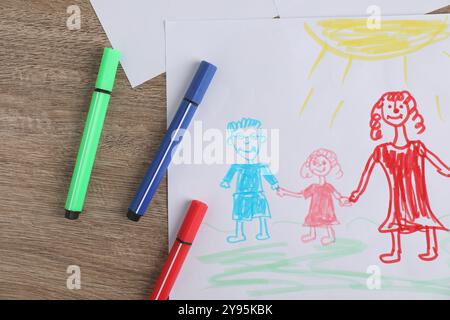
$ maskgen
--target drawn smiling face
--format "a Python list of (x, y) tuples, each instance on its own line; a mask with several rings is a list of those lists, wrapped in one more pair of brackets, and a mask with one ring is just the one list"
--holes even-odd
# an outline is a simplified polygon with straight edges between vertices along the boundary
[(237, 130), (234, 134), (234, 139), (233, 143), (234, 147), (236, 153), (248, 161), (252, 161), (258, 156), (260, 149), (261, 136), (258, 129), (254, 128), (247, 128), (245, 129), (241, 129)]
[(404, 101), (390, 101), (385, 99), (382, 110), (382, 116), (384, 121), (388, 124), (394, 127), (399, 127), (404, 125), (408, 119), (409, 113), (408, 107), (404, 103)]
[(311, 160), (310, 167), (310, 169), (313, 174), (317, 176), (327, 176), (330, 172), (332, 168), (332, 166), (329, 160), (324, 156), (318, 156)]

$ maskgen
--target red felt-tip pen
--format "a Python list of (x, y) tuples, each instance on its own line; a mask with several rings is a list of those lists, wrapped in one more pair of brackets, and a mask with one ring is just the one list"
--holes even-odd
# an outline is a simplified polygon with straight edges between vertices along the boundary
[(151, 300), (167, 300), (178, 275), (202, 222), (208, 208), (206, 204), (196, 200), (192, 200), (191, 204), (175, 241), (171, 249), (167, 260), (164, 265), (160, 275), (156, 282), (154, 289), (149, 298)]

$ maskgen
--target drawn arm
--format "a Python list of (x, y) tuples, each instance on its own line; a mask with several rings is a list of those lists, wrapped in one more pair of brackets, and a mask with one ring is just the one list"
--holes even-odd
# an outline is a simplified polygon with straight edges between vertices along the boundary
[(450, 168), (434, 153), (428, 149), (423, 145), (422, 145), (424, 153), (425, 158), (435, 167), (438, 173), (446, 177), (450, 177)]
[(291, 191), (280, 187), (277, 193), (278, 195), (282, 197), (285, 196), (289, 196), (299, 198), (304, 197), (304, 195), (303, 190), (298, 192)]
[(264, 178), (270, 185), (273, 191), (274, 190), (278, 190), (279, 188), (278, 180), (276, 178), (271, 172), (267, 165), (266, 165), (262, 168), (261, 173)]
[(350, 198), (349, 196), (349, 201), (352, 203), (356, 203), (364, 192), (367, 186), (369, 181), (376, 162), (373, 153), (368, 160), (366, 164), (358, 185), (357, 189), (352, 192)]
[(226, 189), (230, 188), (230, 184), (237, 170), (235, 165), (232, 165), (223, 179), (220, 185), (221, 187)]

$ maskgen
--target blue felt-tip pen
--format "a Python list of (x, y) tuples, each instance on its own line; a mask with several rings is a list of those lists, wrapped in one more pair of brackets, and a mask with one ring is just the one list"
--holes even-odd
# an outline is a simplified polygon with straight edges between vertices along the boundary
[(153, 161), (144, 177), (134, 198), (129, 208), (127, 215), (128, 219), (134, 221), (138, 221), (145, 213), (170, 163), (175, 150), (179, 144), (207, 90), (216, 72), (217, 67), (205, 61), (202, 61), (180, 105), (178, 110), (167, 131)]

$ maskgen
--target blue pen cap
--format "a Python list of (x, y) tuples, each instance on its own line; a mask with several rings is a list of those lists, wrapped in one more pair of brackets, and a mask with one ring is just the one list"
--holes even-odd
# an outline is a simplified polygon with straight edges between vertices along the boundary
[(200, 104), (217, 70), (217, 67), (205, 61), (202, 61), (185, 95), (185, 99), (189, 100), (198, 105)]

